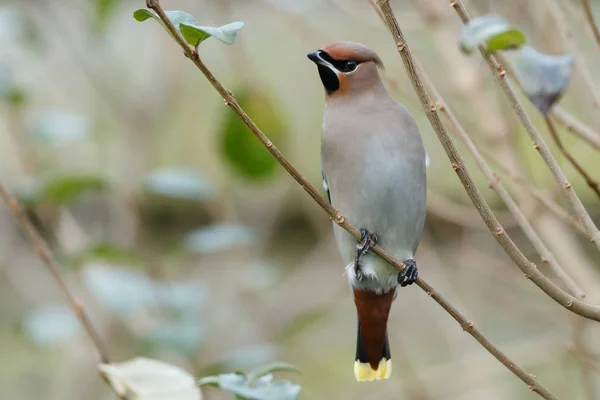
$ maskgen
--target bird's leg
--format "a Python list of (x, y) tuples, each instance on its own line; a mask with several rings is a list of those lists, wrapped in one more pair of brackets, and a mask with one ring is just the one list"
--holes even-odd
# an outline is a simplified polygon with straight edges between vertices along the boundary
[(361, 229), (361, 239), (357, 241), (356, 248), (354, 268), (356, 274), (360, 274), (360, 261), (364, 255), (368, 254), (369, 250), (372, 245), (377, 243), (378, 238), (376, 234), (372, 233), (365, 229)]
[(415, 261), (411, 259), (404, 261), (405, 268), (398, 274), (398, 282), (402, 288), (408, 285), (412, 285), (417, 279), (418, 275), (418, 270), (417, 265)]

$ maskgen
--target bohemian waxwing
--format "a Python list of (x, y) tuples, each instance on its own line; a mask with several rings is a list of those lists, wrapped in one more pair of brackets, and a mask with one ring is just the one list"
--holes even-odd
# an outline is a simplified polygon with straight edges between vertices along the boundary
[[(413, 258), (421, 238), (426, 215), (426, 156), (417, 124), (407, 109), (392, 98), (381, 81), (378, 70), (383, 68), (382, 61), (374, 51), (361, 44), (350, 42), (334, 42), (306, 55), (316, 64), (326, 93), (321, 151), (323, 182), (331, 203), (348, 221), (361, 229), (362, 240), (358, 242), (347, 232), (334, 223), (334, 232), (339, 251), (343, 259), (358, 315), (358, 331), (354, 371), (357, 381), (369, 381), (389, 378), (391, 371), (391, 358), (387, 335), (387, 321), (392, 301), (395, 297), (398, 284), (403, 287), (414, 283), (417, 277), (417, 267)], [(405, 262), (406, 267), (401, 274), (379, 257), (367, 254), (372, 243), (377, 243), (399, 260)]]

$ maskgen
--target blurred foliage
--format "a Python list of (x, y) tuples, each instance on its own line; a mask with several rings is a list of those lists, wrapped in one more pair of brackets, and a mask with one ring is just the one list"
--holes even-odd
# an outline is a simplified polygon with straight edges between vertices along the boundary
[(67, 344), (77, 335), (82, 333), (81, 325), (73, 313), (71, 309), (66, 306), (48, 306), (33, 312), (26, 317), (23, 323), (23, 328), (26, 335), (32, 342), (39, 346), (46, 346), (63, 345)]
[[(219, 133), (220, 147), (222, 155), (239, 175), (248, 179), (253, 179), (257, 180), (269, 177), (279, 168), (278, 162), (255, 136), (235, 113), (228, 110), (224, 113), (221, 130)], [(275, 97), (260, 87), (250, 84), (248, 86), (240, 87), (234, 91), (236, 100), (249, 116), (262, 130), (277, 147), (285, 146), (286, 138), (289, 132), (286, 120), (283, 116)]]
[(539, 53), (536, 49), (525, 45), (521, 50), (516, 63), (518, 77), (524, 92), (534, 105), (539, 109), (542, 114), (546, 115), (565, 90), (570, 82), (573, 65), (573, 58), (570, 54), (559, 56), (552, 56)]
[(144, 261), (143, 257), (136, 251), (122, 246), (117, 243), (103, 242), (96, 242), (87, 247), (79, 253), (70, 255), (71, 262), (74, 266), (79, 267), (89, 262), (97, 261), (101, 261), (113, 264), (120, 264), (141, 266)]
[(226, 391), (233, 393), (237, 399), (244, 400), (293, 400), (297, 399), (301, 389), (299, 385), (296, 385), (286, 380), (277, 380), (273, 381), (273, 377), (272, 373), (284, 371), (301, 372), (294, 366), (286, 363), (276, 362), (256, 368), (247, 374), (241, 372), (205, 377), (198, 380), (198, 386), (206, 385), (217, 386)]

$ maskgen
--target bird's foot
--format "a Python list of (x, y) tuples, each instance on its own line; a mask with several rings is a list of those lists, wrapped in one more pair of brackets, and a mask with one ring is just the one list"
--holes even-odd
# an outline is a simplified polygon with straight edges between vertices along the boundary
[(397, 280), (401, 287), (404, 287), (408, 285), (412, 285), (416, 281), (418, 277), (418, 270), (417, 265), (415, 261), (411, 259), (404, 261), (405, 267), (402, 272), (399, 272)]
[(363, 256), (368, 253), (372, 245), (376, 244), (378, 239), (377, 235), (374, 233), (372, 233), (365, 229), (361, 229), (361, 239), (357, 241), (356, 248), (355, 262), (354, 264), (355, 272), (359, 273), (360, 267), (360, 262)]

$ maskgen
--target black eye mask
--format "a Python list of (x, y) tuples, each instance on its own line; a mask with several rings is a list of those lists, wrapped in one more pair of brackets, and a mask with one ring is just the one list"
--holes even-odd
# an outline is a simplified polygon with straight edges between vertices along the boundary
[[(340, 83), (337, 74), (328, 67), (323, 65), (318, 65), (318, 69), (321, 80), (328, 94), (332, 94), (339, 89)], [(355, 70), (360, 63), (355, 60), (349, 59), (337, 60), (332, 57), (324, 50), (319, 51), (319, 56), (325, 61), (331, 64), (337, 70), (343, 73), (349, 73)]]
[(343, 73), (348, 73), (354, 71), (357, 67), (360, 62), (352, 59), (337, 60), (332, 57), (325, 51), (321, 50), (318, 55), (324, 60), (328, 62), (334, 66), (337, 70)]

